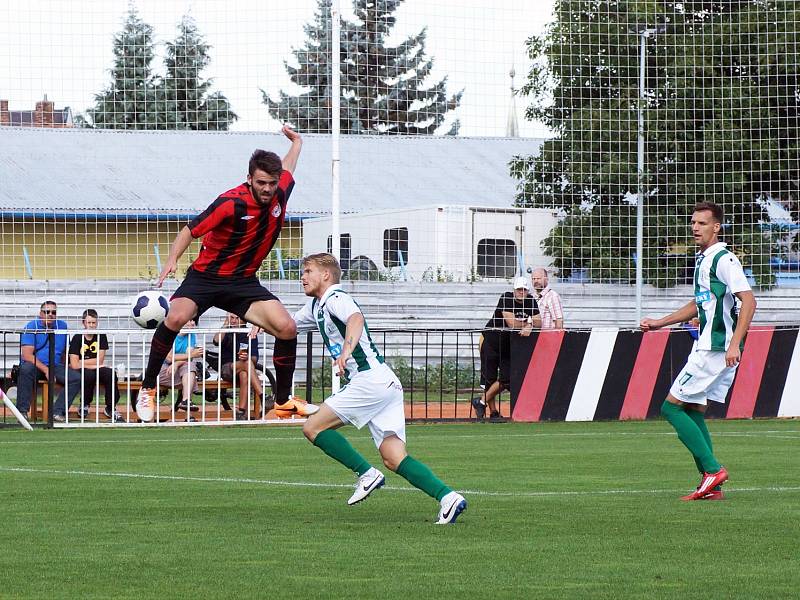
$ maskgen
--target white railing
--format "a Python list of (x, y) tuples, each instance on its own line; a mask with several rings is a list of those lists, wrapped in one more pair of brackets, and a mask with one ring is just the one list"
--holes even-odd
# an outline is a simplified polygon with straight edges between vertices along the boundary
[[(54, 427), (140, 424), (134, 407), (146, 367), (153, 330), (123, 329), (66, 330), (63, 334), (53, 330), (27, 331), (6, 329), (5, 334), (41, 333), (66, 336), (64, 355), (58, 366), (62, 371), (51, 376), (51, 380), (41, 385), (43, 417), (48, 418), (49, 411), (64, 418), (56, 417)], [(281, 422), (272, 411), (275, 378), (264, 360), (271, 356), (271, 341), (263, 334), (257, 337), (257, 356), (250, 344), (240, 349), (233, 345), (234, 356), (224, 357), (214, 339), (218, 333), (247, 334), (249, 329), (207, 329), (195, 328), (184, 332), (195, 336), (194, 343), (187, 343), (186, 353), (190, 355), (199, 350), (197, 356), (188, 361), (188, 382), (193, 388), (193, 394), (184, 394), (179, 368), (163, 367), (156, 388), (158, 407), (153, 424), (223, 424)], [(106, 336), (109, 345), (100, 368), (86, 368), (82, 360), (79, 369), (69, 368), (69, 342), (75, 335), (93, 335), (98, 342), (101, 335)], [(248, 369), (246, 382), (247, 396), (243, 402), (239, 386), (221, 376), (224, 364), (236, 362), (238, 352), (245, 352), (248, 361), (254, 358), (261, 359), (257, 369)], [(253, 377), (258, 377), (262, 391), (259, 398), (253, 392)], [(60, 390), (50, 389), (63, 375), (63, 382)], [(32, 403), (38, 401), (38, 391), (34, 390)], [(112, 382), (111, 389), (106, 389), (105, 382)], [(238, 380), (238, 372), (232, 375)], [(68, 403), (66, 412), (62, 407)]]

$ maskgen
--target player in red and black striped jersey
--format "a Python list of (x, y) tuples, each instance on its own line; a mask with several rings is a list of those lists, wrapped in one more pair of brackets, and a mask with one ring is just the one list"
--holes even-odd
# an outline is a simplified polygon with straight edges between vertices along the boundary
[(291, 147), (282, 159), (272, 152), (257, 149), (250, 158), (247, 182), (222, 194), (204, 211), (179, 232), (172, 245), (169, 256), (157, 282), (159, 288), (168, 276), (176, 271), (178, 261), (195, 238), (204, 237), (200, 253), (189, 269), (186, 277), (171, 298), (169, 312), (164, 322), (156, 329), (136, 409), (141, 421), (151, 421), (154, 416), (154, 389), (161, 366), (181, 328), (191, 319), (196, 319), (212, 306), (231, 312), (271, 334), (276, 338), (273, 356), (276, 378), (276, 407), (303, 415), (310, 414), (319, 408), (289, 397), (295, 365), (297, 340), (295, 322), (278, 299), (259, 283), (255, 273), (276, 242), (284, 220), (288, 200), (294, 185), (293, 173), (302, 147), (302, 136), (285, 125), (281, 130), (291, 143)]

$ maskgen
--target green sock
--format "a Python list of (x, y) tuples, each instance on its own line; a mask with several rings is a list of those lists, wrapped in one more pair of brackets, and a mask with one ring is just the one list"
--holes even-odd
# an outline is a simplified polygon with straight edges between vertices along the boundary
[(436, 477), (429, 467), (413, 458), (408, 454), (400, 464), (397, 469), (396, 473), (406, 479), (410, 483), (430, 496), (439, 501), (452, 490)]
[(721, 468), (703, 434), (695, 420), (686, 413), (695, 411), (687, 411), (681, 406), (673, 404), (665, 400), (661, 408), (661, 413), (670, 423), (676, 431), (679, 438), (691, 453), (705, 473), (715, 473)]
[[(684, 412), (693, 420), (700, 430), (703, 436), (703, 437), (712, 453), (713, 453), (713, 446), (710, 434), (707, 428), (704, 413), (696, 410), (689, 409)], [(702, 476), (704, 473), (702, 465), (698, 459), (695, 459), (695, 461), (699, 472)], [(714, 490), (720, 490), (722, 486), (715, 486)]]
[(314, 440), (314, 444), (329, 456), (355, 472), (360, 476), (367, 472), (372, 467), (369, 463), (341, 434), (336, 431), (331, 429), (320, 432)]

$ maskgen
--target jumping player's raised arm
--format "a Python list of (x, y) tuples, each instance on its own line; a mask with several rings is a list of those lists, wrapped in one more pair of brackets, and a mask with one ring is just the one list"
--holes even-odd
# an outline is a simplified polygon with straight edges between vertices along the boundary
[(282, 165), (283, 169), (294, 173), (302, 146), (302, 139), (300, 135), (287, 125), (282, 126), (282, 132), (292, 143), (290, 148), (282, 160)]

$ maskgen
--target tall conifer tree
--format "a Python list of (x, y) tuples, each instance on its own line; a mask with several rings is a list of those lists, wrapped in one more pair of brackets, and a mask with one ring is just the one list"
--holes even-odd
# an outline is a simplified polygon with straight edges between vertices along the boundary
[[(446, 89), (447, 77), (437, 82), (428, 82), (434, 60), (425, 56), (426, 29), (393, 47), (386, 46), (386, 40), (396, 22), (395, 12), (403, 0), (352, 0), (357, 22), (341, 21), (341, 132), (346, 133), (398, 134), (404, 135), (433, 134), (443, 126), (448, 115), (459, 106), (463, 91), (448, 97)], [(331, 132), (331, 83), (330, 78), (331, 40), (331, 0), (319, 0), (313, 23), (305, 25), (306, 42), (303, 48), (292, 50), (298, 67), (285, 63), (290, 79), (304, 91), (295, 96), (282, 90), (275, 101), (262, 89), (263, 100), (272, 117), (282, 122), (291, 122), (300, 132)], [(459, 122), (454, 119), (445, 133), (452, 136), (458, 133)]]

